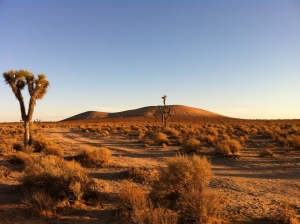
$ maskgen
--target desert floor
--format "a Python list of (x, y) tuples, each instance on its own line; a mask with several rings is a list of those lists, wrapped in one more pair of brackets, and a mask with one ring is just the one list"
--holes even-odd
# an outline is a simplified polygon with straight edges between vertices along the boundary
[[(125, 172), (131, 167), (144, 167), (148, 170), (154, 170), (159, 166), (163, 166), (166, 158), (171, 157), (177, 154), (180, 146), (169, 146), (165, 149), (160, 146), (151, 145), (146, 147), (134, 138), (130, 139), (127, 135), (112, 134), (106, 137), (102, 137), (96, 134), (84, 133), (77, 129), (55, 127), (43, 129), (42, 134), (58, 144), (69, 146), (69, 150), (65, 151), (65, 157), (75, 156), (83, 146), (102, 146), (107, 148), (112, 152), (113, 160), (111, 164), (102, 168), (91, 168), (87, 169), (90, 174), (99, 184), (99, 191), (103, 192), (103, 197), (98, 205), (87, 205), (83, 203), (76, 203), (59, 211), (55, 217), (39, 217), (29, 214), (22, 203), (22, 196), (21, 183), (22, 171), (21, 167), (10, 165), (4, 155), (0, 155), (0, 166), (9, 167), (13, 172), (8, 178), (0, 179), (0, 223), (120, 223), (116, 217), (118, 205), (117, 195), (122, 185), (123, 181), (128, 179)], [(286, 204), (297, 213), (298, 218), (300, 222), (300, 150), (294, 150), (287, 155), (283, 149), (279, 147), (275, 141), (270, 138), (262, 136), (250, 136), (239, 156), (231, 157), (218, 156), (212, 153), (213, 148), (209, 146), (203, 148), (199, 154), (208, 157), (212, 164), (214, 176), (210, 184), (211, 188), (218, 193), (223, 200), (222, 207), (222, 216), (232, 223), (271, 223), (268, 217)], [(277, 154), (279, 158), (262, 158), (258, 156), (261, 150), (266, 146), (273, 147), (273, 152)], [(135, 183), (147, 190), (151, 189), (148, 183)]]

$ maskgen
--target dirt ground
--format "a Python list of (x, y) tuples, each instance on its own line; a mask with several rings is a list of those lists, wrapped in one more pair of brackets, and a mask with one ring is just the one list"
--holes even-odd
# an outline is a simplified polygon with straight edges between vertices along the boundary
[[(283, 149), (271, 138), (256, 136), (247, 141), (239, 156), (226, 158), (213, 154), (211, 146), (203, 147), (200, 154), (208, 157), (211, 162), (214, 176), (209, 186), (223, 198), (222, 209), (222, 215), (232, 223), (271, 223), (268, 217), (286, 204), (297, 213), (298, 218), (300, 222), (300, 150), (294, 150), (289, 154), (285, 154)], [(126, 179), (125, 171), (132, 167), (143, 167), (154, 169), (159, 166), (163, 166), (166, 158), (174, 156), (178, 153), (179, 146), (169, 146), (165, 148), (158, 146), (145, 146), (136, 140), (125, 135), (111, 135), (104, 137), (68, 128), (51, 128), (43, 130), (43, 134), (58, 144), (69, 145), (69, 150), (65, 151), (65, 157), (74, 156), (85, 146), (102, 146), (108, 148), (112, 152), (113, 158), (112, 164), (104, 168), (92, 168), (87, 170), (96, 181), (103, 196), (99, 205), (93, 206), (80, 203), (76, 203), (67, 208), (61, 209), (56, 217), (36, 217), (27, 212), (22, 202), (22, 192), (20, 182), (22, 175), (22, 169), (9, 164), (4, 156), (0, 156), (0, 166), (9, 167), (13, 172), (9, 177), (0, 179), (0, 223), (117, 223), (121, 223), (116, 219), (117, 203), (117, 194), (122, 186), (122, 181)], [(273, 151), (277, 154), (279, 158), (262, 158), (258, 156), (260, 152), (266, 145), (273, 147)], [(148, 190), (147, 184), (140, 185)]]

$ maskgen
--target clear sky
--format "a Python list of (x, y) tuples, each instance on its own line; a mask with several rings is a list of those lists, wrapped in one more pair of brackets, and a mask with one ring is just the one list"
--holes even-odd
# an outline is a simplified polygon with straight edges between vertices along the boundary
[[(167, 104), (184, 105), (203, 109), (231, 117), (251, 119), (300, 119), (300, 0), (181, 0), (80, 0), (0, 0), (0, 69), (2, 82), (0, 82), (0, 122), (9, 121), (17, 121), (21, 119), (19, 105), (9, 86), (5, 84), (2, 73), (11, 70), (25, 69), (37, 74), (44, 73), (50, 82), (48, 93), (42, 100), (37, 101), (33, 119), (57, 121), (89, 110), (112, 112), (162, 104), (161, 96), (168, 95)], [(27, 107), (28, 99), (27, 88), (24, 92)]]

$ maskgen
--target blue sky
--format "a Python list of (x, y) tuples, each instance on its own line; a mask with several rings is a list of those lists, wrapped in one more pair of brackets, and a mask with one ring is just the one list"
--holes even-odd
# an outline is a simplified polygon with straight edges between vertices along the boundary
[[(167, 104), (177, 104), (199, 108), (232, 117), (251, 119), (300, 119), (300, 0), (244, 0), (181, 1), (159, 0), (81, 0), (0, 0), (0, 71), (26, 69), (36, 74), (45, 73), (51, 84), (47, 94), (42, 100), (37, 101), (33, 119), (51, 120), (56, 121), (83, 112), (91, 110), (111, 112), (162, 104), (161, 96), (168, 95)], [(19, 105), (9, 87), (2, 78), (0, 85), (0, 122), (21, 120)], [(27, 106), (28, 94), (24, 91)]]

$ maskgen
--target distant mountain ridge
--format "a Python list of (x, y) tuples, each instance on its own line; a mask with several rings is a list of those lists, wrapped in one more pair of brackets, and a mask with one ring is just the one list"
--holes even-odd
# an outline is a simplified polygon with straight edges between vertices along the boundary
[[(65, 119), (62, 121), (88, 120), (96, 120), (104, 118), (129, 118), (136, 117), (143, 118), (160, 117), (160, 111), (159, 106), (148, 106), (141, 108), (111, 113), (107, 112), (89, 111), (81, 113)], [(174, 117), (183, 119), (186, 118), (212, 118), (210, 119), (219, 118), (230, 118), (216, 113), (197, 108), (190, 107), (182, 105), (169, 105), (171, 112)]]

